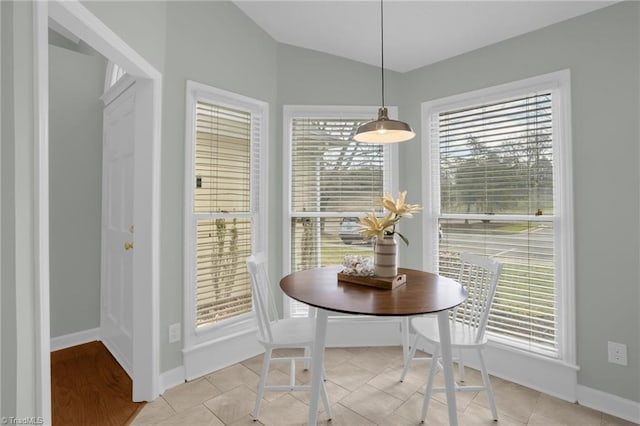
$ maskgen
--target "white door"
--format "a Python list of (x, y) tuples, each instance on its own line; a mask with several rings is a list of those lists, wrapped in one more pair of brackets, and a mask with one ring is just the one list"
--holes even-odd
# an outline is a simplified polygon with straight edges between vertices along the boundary
[(102, 341), (123, 368), (132, 378), (133, 342), (133, 279), (133, 255), (135, 230), (133, 224), (133, 189), (135, 102), (135, 84), (129, 86), (105, 107), (103, 123), (102, 244), (101, 322), (100, 329)]

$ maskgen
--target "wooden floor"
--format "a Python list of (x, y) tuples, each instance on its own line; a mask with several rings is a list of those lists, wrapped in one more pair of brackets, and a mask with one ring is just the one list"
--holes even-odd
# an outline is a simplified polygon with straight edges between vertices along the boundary
[(132, 403), (132, 383), (130, 378), (101, 342), (97, 341), (57, 351), (51, 353), (51, 376), (52, 410), (53, 426), (88, 425), (110, 425), (117, 426), (129, 424), (146, 403)]

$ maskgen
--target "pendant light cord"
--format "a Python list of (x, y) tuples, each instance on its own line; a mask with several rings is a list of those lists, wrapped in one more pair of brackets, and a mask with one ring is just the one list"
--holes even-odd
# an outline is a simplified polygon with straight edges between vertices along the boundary
[(384, 17), (383, 4), (383, 0), (380, 0), (380, 6), (381, 28), (381, 74), (382, 96), (382, 107), (385, 108), (385, 99), (384, 94), (385, 96), (384, 75)]
[(389, 119), (387, 108), (385, 107), (384, 54), (384, 7), (383, 0), (380, 0), (380, 24), (381, 28), (380, 32), (381, 48), (381, 106), (378, 110), (378, 118), (360, 125), (357, 129), (353, 138), (357, 142), (380, 144), (403, 142), (412, 139), (415, 135), (409, 124), (395, 119)]

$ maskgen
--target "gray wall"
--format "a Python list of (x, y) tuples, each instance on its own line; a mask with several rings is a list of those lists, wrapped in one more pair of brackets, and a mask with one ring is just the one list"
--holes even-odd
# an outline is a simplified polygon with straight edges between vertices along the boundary
[[(164, 66), (163, 86), (161, 213), (160, 327), (161, 371), (165, 371), (182, 365), (182, 342), (168, 343), (168, 326), (173, 323), (183, 323), (184, 270), (183, 265), (185, 131), (185, 93), (187, 80), (192, 80), (268, 102), (270, 106), (269, 136), (271, 147), (275, 146), (276, 112), (273, 107), (276, 97), (276, 43), (233, 5), (227, 2), (169, 2), (167, 10), (167, 27), (166, 62)], [(276, 215), (270, 215), (270, 223), (277, 223)], [(270, 238), (278, 238), (271, 233)]]
[(106, 1), (80, 0), (82, 4), (131, 47), (144, 57), (161, 73), (164, 69), (166, 50), (167, 2), (163, 1)]
[[(265, 101), (270, 104), (269, 222), (269, 240), (272, 280), (276, 280), (281, 275), (282, 187), (282, 104), (316, 104), (377, 105), (380, 98), (379, 69), (320, 53), (278, 44), (230, 2), (168, 2), (164, 12), (159, 11), (159, 3), (149, 7), (144, 3), (126, 4), (127, 13), (134, 14), (123, 20), (117, 19), (126, 7), (121, 3), (86, 2), (86, 6), (128, 42), (163, 72), (162, 165), (161, 197), (160, 346), (161, 372), (182, 365), (182, 342), (169, 344), (167, 329), (170, 324), (183, 321), (184, 270), (183, 265), (184, 127), (186, 80), (193, 80)], [(166, 25), (158, 24), (160, 29), (147, 27), (155, 36), (136, 30), (135, 24), (149, 13), (156, 18), (166, 14)], [(397, 74), (390, 71), (387, 79), (389, 104), (399, 103)], [(165, 40), (160, 36), (166, 36), (165, 53), (161, 56), (159, 47)], [(165, 64), (159, 64), (154, 58), (165, 57)], [(158, 44), (146, 43), (153, 38)]]
[[(630, 1), (405, 74), (388, 73), (387, 103), (399, 105), (401, 117), (420, 131), (420, 104), (424, 101), (567, 68), (572, 70), (572, 83), (575, 203), (577, 316), (579, 383), (636, 401), (640, 400), (638, 361), (638, 238), (625, 238), (638, 235), (638, 159), (638, 108), (638, 4)], [(270, 102), (271, 125), (270, 180), (270, 253), (281, 254), (282, 104), (321, 104), (374, 105), (379, 102), (378, 69), (309, 50), (274, 43), (232, 5), (223, 3), (207, 4), (170, 3), (167, 9), (162, 159), (162, 180), (161, 331), (173, 322), (182, 321), (182, 288), (182, 208), (176, 201), (182, 200), (184, 118), (184, 80), (190, 78)], [(102, 18), (151, 61), (162, 56), (160, 47), (147, 44), (151, 36), (137, 29), (134, 18), (120, 20), (122, 5), (90, 2), (86, 5)], [(414, 140), (401, 145), (400, 189), (408, 189), (413, 201), (421, 194), (420, 133)], [(606, 363), (606, 340), (618, 340), (629, 345), (629, 368), (619, 367)], [(162, 332), (161, 371), (180, 365), (179, 345), (169, 345)], [(420, 242), (412, 241), (411, 250), (401, 248), (406, 266), (421, 266), (422, 256)], [(207, 36), (208, 45), (198, 52), (186, 46), (196, 35)], [(421, 220), (406, 221), (407, 233), (421, 233)], [(276, 278), (282, 271), (278, 255), (272, 256), (271, 269)], [(228, 30), (232, 35), (219, 40), (217, 26)], [(231, 49), (224, 48), (229, 40), (236, 41)], [(599, 305), (598, 311), (607, 315), (594, 315), (594, 305)], [(128, 6), (130, 12), (145, 6)], [(615, 282), (607, 277), (615, 270)], [(278, 80), (275, 86), (272, 79), (275, 72)], [(244, 68), (256, 64), (258, 69)]]
[(0, 218), (2, 231), (1, 256), (2, 279), (1, 284), (1, 307), (2, 311), (1, 340), (2, 364), (1, 401), (2, 416), (33, 416), (36, 404), (36, 392), (34, 324), (35, 320), (34, 266), (36, 259), (34, 249), (34, 117), (33, 4), (28, 2), (1, 3), (2, 12), (2, 121), (1, 160), (2, 186)]
[(103, 104), (99, 97), (103, 94), (106, 62), (100, 55), (90, 55), (49, 45), (49, 103), (50, 231), (50, 316), (51, 338), (98, 327), (100, 322), (101, 205), (102, 184), (102, 122)]
[(15, 253), (13, 247), (15, 239), (15, 212), (12, 208), (14, 204), (14, 163), (13, 142), (14, 138), (13, 109), (13, 8), (11, 3), (0, 3), (0, 28), (0, 132), (0, 189), (2, 196), (0, 200), (0, 233), (1, 237), (0, 256), (0, 377), (0, 414), (5, 415), (15, 414), (16, 399), (14, 390), (16, 386), (16, 375), (15, 371), (16, 357), (16, 339), (15, 272)]
[[(638, 261), (639, 257), (639, 128), (640, 24), (638, 2), (625, 2), (613, 6), (408, 73), (403, 81), (405, 119), (416, 124), (420, 122), (420, 104), (425, 101), (568, 68), (571, 72), (575, 234), (577, 333), (577, 359), (579, 384), (640, 402), (640, 302)], [(417, 194), (421, 190), (419, 141), (401, 145), (402, 179), (410, 193)], [(628, 344), (629, 367), (621, 367), (607, 362), (607, 344), (609, 340)], [(422, 253), (413, 246), (415, 251), (400, 253), (414, 267), (421, 264)], [(408, 221), (412, 228), (409, 233), (421, 233), (420, 221)]]
[[(355, 105), (378, 106), (381, 101), (381, 92), (380, 69), (364, 64), (315, 51), (284, 44), (278, 44), (278, 96), (279, 106), (286, 105)], [(385, 75), (385, 100), (388, 105), (398, 105), (400, 101), (400, 88), (399, 84), (402, 78), (402, 74), (386, 70)], [(281, 107), (277, 113), (282, 114)]]
[[(572, 68), (572, 85), (576, 236), (578, 360), (580, 384), (639, 402), (638, 335), (640, 300), (638, 292), (639, 178), (638, 126), (639, 4), (627, 2), (403, 75), (389, 76), (388, 104), (400, 104), (401, 116), (419, 130), (420, 102), (565, 68)], [(86, 6), (164, 74), (161, 203), (161, 372), (181, 365), (180, 344), (168, 344), (166, 326), (182, 320), (183, 271), (182, 262), (184, 131), (184, 91), (187, 78), (267, 101), (271, 107), (270, 194), (270, 234), (272, 273), (281, 273), (280, 259), (282, 207), (277, 195), (281, 190), (281, 104), (378, 104), (377, 69), (288, 46), (279, 46), (229, 3), (143, 2), (86, 2)], [(32, 3), (0, 3), (2, 7), (2, 295), (2, 414), (33, 415), (35, 402), (34, 374), (33, 213), (33, 35)], [(420, 194), (420, 136), (401, 146), (400, 187), (408, 189), (410, 194)], [(606, 340), (617, 340), (629, 345), (629, 368), (606, 364)], [(421, 265), (420, 243), (412, 241), (411, 251), (403, 250), (404, 264)], [(408, 233), (421, 232), (420, 220), (407, 221)], [(333, 88), (336, 75), (346, 80)]]
[[(284, 44), (279, 44), (278, 49), (278, 104), (272, 107), (277, 117), (277, 137), (272, 142), (272, 153), (270, 163), (270, 200), (276, 221), (272, 221), (273, 229), (270, 230), (274, 236), (271, 240), (270, 253), (283, 253), (283, 224), (282, 217), (287, 213), (283, 206), (282, 190), (283, 186), (283, 105), (316, 105), (379, 106), (381, 99), (380, 69), (354, 61), (315, 51)], [(391, 71), (385, 71), (386, 99), (387, 105), (399, 105), (399, 84), (401, 74)], [(281, 256), (271, 256), (272, 282), (276, 283), (283, 274)], [(281, 304), (283, 298), (276, 298), (277, 304)]]

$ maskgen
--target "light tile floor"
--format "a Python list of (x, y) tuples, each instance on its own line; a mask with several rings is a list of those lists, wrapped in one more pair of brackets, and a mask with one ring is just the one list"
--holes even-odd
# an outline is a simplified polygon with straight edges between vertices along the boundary
[[(319, 423), (332, 426), (378, 425), (391, 426), (418, 425), (429, 363), (414, 362), (404, 382), (399, 382), (402, 366), (401, 348), (397, 347), (329, 348), (325, 354), (326, 384), (332, 406), (333, 421), (327, 422), (323, 412), (318, 413)], [(254, 423), (251, 414), (255, 401), (255, 394), (263, 356), (258, 356), (168, 390), (163, 395), (144, 407), (132, 424), (137, 425), (253, 425), (278, 426), (307, 424), (309, 392), (266, 392), (262, 406), (259, 421)], [(585, 425), (633, 425), (628, 422), (591, 409), (567, 402), (507, 381), (492, 377), (492, 383), (501, 426), (522, 425), (536, 426)], [(484, 392), (456, 394), (459, 425), (494, 425)], [(426, 424), (437, 425), (448, 425), (448, 419), (445, 394), (437, 393), (432, 396)], [(269, 384), (286, 384), (288, 380), (288, 364), (273, 365), (268, 380)], [(468, 367), (466, 374), (466, 384), (481, 383), (480, 373)], [(311, 374), (299, 365), (296, 376), (299, 383), (309, 383)], [(442, 372), (437, 377), (442, 386)]]

